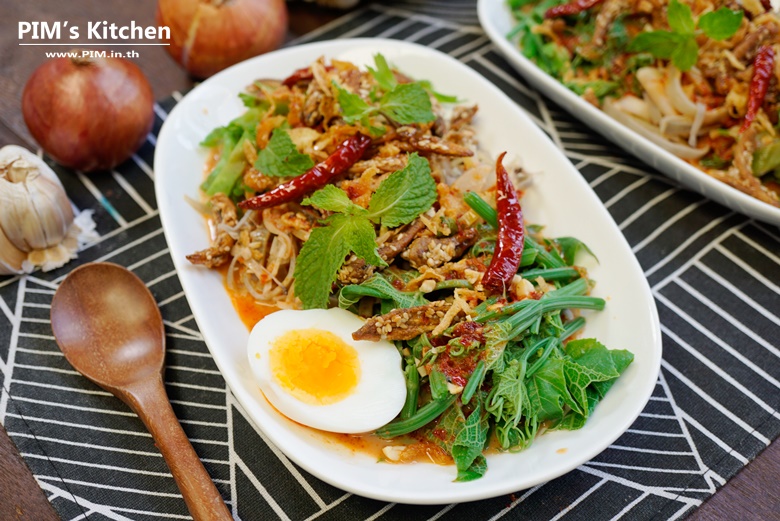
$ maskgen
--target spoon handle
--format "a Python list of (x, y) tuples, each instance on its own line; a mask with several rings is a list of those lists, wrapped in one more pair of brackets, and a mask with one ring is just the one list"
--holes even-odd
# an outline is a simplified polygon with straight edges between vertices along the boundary
[(171, 406), (160, 376), (134, 384), (126, 390), (122, 398), (139, 416), (149, 431), (166, 462), (182, 494), (184, 500), (194, 521), (232, 521), (233, 518), (222, 498), (183, 430)]

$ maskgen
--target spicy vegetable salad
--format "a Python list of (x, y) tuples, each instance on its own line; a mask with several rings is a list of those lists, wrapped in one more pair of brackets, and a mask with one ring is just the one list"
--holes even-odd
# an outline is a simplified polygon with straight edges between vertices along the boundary
[(718, 179), (768, 204), (780, 207), (780, 138), (778, 130), (780, 64), (775, 58), (780, 49), (780, 19), (767, 0), (724, 1), (720, 0), (574, 0), (569, 4), (557, 0), (508, 0), (518, 23), (509, 36), (518, 36), (523, 54), (576, 93), (644, 137)]
[(481, 477), (487, 468), (483, 453), (489, 445), (505, 451), (522, 450), (544, 430), (579, 429), (634, 356), (626, 350), (609, 350), (594, 339), (573, 339), (586, 323), (577, 310), (602, 310), (606, 301), (588, 295), (593, 285), (585, 269), (573, 265), (577, 254), (589, 252), (575, 237), (545, 238), (541, 227), (524, 224), (517, 186), (528, 180), (521, 168), (504, 167), (504, 154), (495, 162), (480, 151), (472, 122), (478, 107), (455, 104), (456, 99), (435, 92), (428, 82), (411, 80), (378, 56), (366, 72), (350, 63), (320, 60), (281, 81), (259, 80), (240, 95), (247, 109), (242, 116), (210, 133), (202, 144), (215, 150), (215, 162), (202, 188), (208, 197), (213, 226), (213, 246), (189, 256), (191, 263), (226, 268), (228, 290), (283, 309), (342, 307), (366, 319), (353, 336), (354, 340), (392, 340), (402, 356), (407, 397), (397, 418), (373, 434), (392, 441), (382, 457), (391, 462), (411, 461), (423, 454), (435, 461), (455, 461), (459, 481)]

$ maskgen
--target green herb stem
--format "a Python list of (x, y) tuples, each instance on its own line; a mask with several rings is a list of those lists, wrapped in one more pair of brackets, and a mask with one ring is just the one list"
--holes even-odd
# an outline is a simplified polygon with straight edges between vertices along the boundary
[(585, 294), (589, 289), (589, 284), (587, 279), (581, 278), (546, 294), (544, 298), (567, 296), (580, 296)]
[(524, 279), (533, 280), (540, 276), (546, 280), (551, 281), (555, 281), (566, 280), (580, 277), (580, 273), (577, 269), (569, 267), (562, 267), (564, 268), (535, 269), (527, 270), (521, 273)]
[(519, 312), (507, 319), (507, 323), (511, 328), (511, 332), (508, 339), (510, 340), (518, 335), (533, 325), (542, 314), (569, 308), (583, 309), (604, 310), (605, 302), (603, 299), (595, 297), (573, 296), (558, 296), (556, 297), (550, 297), (536, 301)]
[(424, 426), (439, 416), (451, 406), (457, 400), (457, 395), (450, 395), (430, 402), (417, 410), (416, 414), (407, 419), (396, 421), (388, 424), (376, 431), (377, 435), (383, 438), (390, 438), (410, 433)]
[[(528, 307), (537, 301), (533, 299), (525, 299), (506, 305), (501, 308), (485, 312), (474, 318), (475, 322), (485, 322), (491, 319), (514, 314)], [(586, 279), (581, 278), (569, 284), (545, 294), (541, 299), (547, 299), (555, 297), (580, 296), (585, 294), (589, 290), (589, 285)], [(523, 273), (524, 278), (526, 273)]]
[(526, 267), (532, 265), (536, 261), (537, 255), (537, 250), (529, 248), (528, 249), (524, 248), (522, 254), (521, 258), (520, 267)]
[(405, 402), (400, 414), (401, 420), (406, 420), (414, 416), (417, 411), (417, 406), (419, 391), (419, 374), (414, 363), (412, 362), (407, 364), (404, 371), (407, 393)]
[(434, 291), (449, 289), (462, 288), (473, 289), (472, 284), (468, 281), (464, 279), (453, 279), (439, 282), (435, 285)]
[[(464, 196), (464, 200), (472, 210), (473, 210), (489, 224), (495, 228), (498, 228), (498, 220), (496, 210), (477, 194), (473, 192), (467, 192)], [(524, 255), (526, 250), (533, 250), (537, 262), (546, 268), (558, 268), (566, 266), (562, 260), (554, 256), (543, 247), (531, 238), (526, 235), (524, 239)], [(521, 266), (524, 265), (521, 258)]]
[[(544, 342), (543, 350), (539, 357), (528, 369), (526, 373), (526, 377), (532, 376), (546, 361), (553, 349), (559, 345), (559, 340), (553, 336), (541, 341)], [(539, 348), (535, 346), (530, 349), (538, 352)]]
[(537, 300), (531, 299), (525, 299), (507, 305), (497, 309), (489, 311), (474, 318), (474, 321), (479, 322), (485, 322), (491, 319), (508, 315), (513, 314), (533, 304)]
[(467, 192), (464, 196), (464, 200), (468, 205), (473, 210), (489, 224), (494, 228), (498, 228), (498, 219), (496, 210), (488, 203), (477, 194), (474, 192)]
[(564, 329), (559, 338), (562, 341), (566, 340), (578, 331), (583, 328), (586, 322), (583, 317), (577, 317), (577, 318), (569, 322), (564, 325)]
[(474, 394), (481, 384), (484, 378), (486, 369), (485, 360), (480, 360), (474, 370), (465, 387), (461, 396), (462, 403), (468, 404)]

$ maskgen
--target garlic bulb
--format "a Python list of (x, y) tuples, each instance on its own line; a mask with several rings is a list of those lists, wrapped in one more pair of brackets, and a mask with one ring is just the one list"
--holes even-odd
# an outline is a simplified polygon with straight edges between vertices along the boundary
[(30, 271), (39, 265), (46, 271), (62, 266), (71, 259), (75, 258), (81, 232), (93, 233), (94, 224), (88, 214), (79, 221), (86, 221), (86, 226), (74, 224), (74, 213), (63, 187), (54, 172), (36, 155), (21, 147), (11, 145), (0, 148), (0, 275), (16, 274)]

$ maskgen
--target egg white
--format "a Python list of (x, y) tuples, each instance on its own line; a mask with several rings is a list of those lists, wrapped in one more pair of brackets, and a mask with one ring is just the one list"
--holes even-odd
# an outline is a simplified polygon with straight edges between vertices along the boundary
[[(372, 431), (391, 421), (402, 409), (406, 396), (406, 389), (400, 354), (394, 345), (387, 341), (357, 341), (352, 339), (352, 333), (363, 325), (363, 320), (348, 311), (336, 308), (325, 310), (281, 310), (266, 316), (254, 326), (248, 341), (248, 359), (254, 375), (260, 388), (267, 399), (278, 411), (296, 422), (321, 430), (340, 433), (362, 433)], [(298, 399), (278, 383), (271, 369), (269, 352), (276, 339), (289, 332), (303, 329), (318, 329), (331, 332), (356, 350), (360, 369), (359, 380), (349, 395), (337, 402), (324, 405), (309, 404)]]

